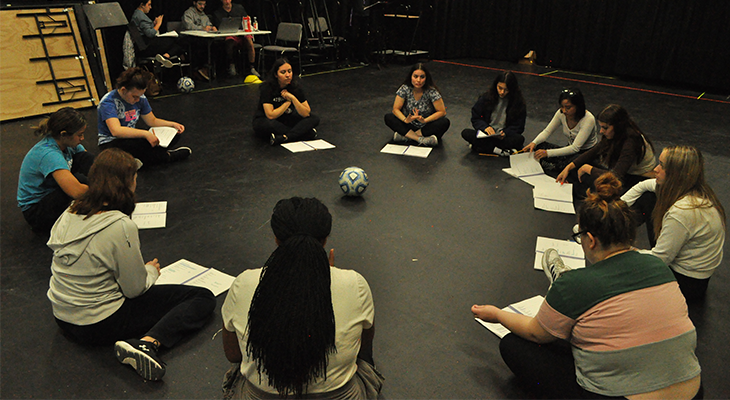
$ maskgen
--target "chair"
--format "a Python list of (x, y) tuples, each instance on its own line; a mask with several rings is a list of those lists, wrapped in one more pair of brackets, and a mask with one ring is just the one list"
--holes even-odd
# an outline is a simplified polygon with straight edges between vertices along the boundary
[(278, 24), (274, 45), (266, 45), (261, 47), (259, 61), (259, 70), (263, 72), (265, 54), (270, 53), (277, 57), (282, 57), (288, 54), (296, 54), (299, 65), (299, 76), (302, 76), (302, 69), (301, 50), (300, 48), (303, 28), (301, 24), (293, 23), (287, 23), (283, 22)]
[(310, 45), (314, 44), (319, 45), (320, 43), (325, 46), (336, 46), (345, 41), (344, 37), (332, 35), (333, 34), (328, 25), (326, 17), (318, 17), (316, 20), (310, 16), (307, 20), (310, 34), (308, 41)]
[[(123, 45), (123, 66), (125, 70), (138, 65), (151, 64), (152, 66), (152, 71), (159, 76), (161, 75), (162, 65), (153, 57), (141, 56), (140, 53), (148, 47), (141, 34), (133, 22), (129, 22), (127, 31), (124, 38)], [(191, 64), (180, 61), (173, 64), (179, 67), (180, 71), (180, 76), (184, 76), (183, 67), (189, 67)], [(172, 22), (167, 24), (169, 26)]]

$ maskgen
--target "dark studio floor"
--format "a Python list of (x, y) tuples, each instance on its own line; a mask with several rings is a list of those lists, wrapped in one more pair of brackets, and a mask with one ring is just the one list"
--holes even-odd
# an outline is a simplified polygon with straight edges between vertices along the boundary
[[(236, 275), (247, 269), (261, 267), (275, 246), (268, 221), (276, 200), (294, 195), (320, 198), (329, 208), (335, 220), (328, 246), (336, 249), (336, 266), (358, 270), (369, 281), (376, 305), (375, 359), (386, 380), (382, 398), (530, 398), (536, 396), (521, 388), (499, 356), (498, 338), (475, 322), (469, 309), (472, 303), (506, 305), (547, 291), (548, 283), (543, 273), (532, 269), (536, 236), (568, 239), (576, 216), (534, 210), (530, 186), (500, 171), (509, 165), (508, 159), (473, 155), (459, 135), (470, 123), (470, 108), (501, 68), (522, 70), (518, 76), (528, 107), (526, 138), (530, 141), (547, 124), (557, 108), (557, 96), (564, 87), (579, 87), (585, 93), (588, 109), (597, 115), (607, 103), (623, 104), (659, 150), (673, 143), (699, 146), (706, 158), (707, 176), (726, 208), (730, 208), (730, 148), (727, 144), (730, 105), (721, 94), (696, 99), (702, 92), (561, 72), (539, 77), (550, 70), (535, 66), (460, 59), (464, 64), (432, 62), (428, 65), (444, 97), (452, 125), (443, 142), (426, 160), (378, 153), (393, 135), (382, 122), (409, 67), (395, 63), (381, 70), (369, 67), (304, 76), (303, 83), (314, 112), (322, 118), (318, 136), (336, 145), (337, 149), (295, 154), (253, 138), (250, 122), (258, 99), (258, 87), (224, 79), (214, 84), (201, 84), (191, 95), (169, 95), (150, 100), (156, 116), (181, 122), (187, 127), (179, 144), (193, 148), (192, 158), (177, 164), (140, 170), (137, 193), (139, 201), (168, 201), (167, 228), (139, 231), (145, 259), (159, 258), (163, 266), (183, 258)], [(66, 340), (55, 323), (47, 296), (51, 255), (44, 238), (32, 234), (15, 202), (19, 164), (36, 139), (31, 128), (39, 118), (2, 123), (1, 328), (2, 338), (0, 398), (218, 398), (223, 374), (229, 366), (216, 333), (221, 327), (220, 307), (226, 295), (219, 296), (214, 320), (203, 330), (161, 355), (169, 367), (162, 383), (144, 382), (132, 369), (117, 363), (111, 347), (84, 347)], [(690, 314), (698, 330), (698, 356), (703, 369), (704, 398), (730, 398), (727, 361), (730, 357), (730, 272), (727, 257), (711, 280), (706, 304), (690, 308)], [(344, 198), (336, 182), (341, 169), (353, 165), (362, 167), (370, 176), (370, 186), (362, 199)], [(84, 110), (89, 124), (84, 145), (96, 154), (96, 110)], [(638, 247), (648, 246), (644, 227), (638, 233)]]

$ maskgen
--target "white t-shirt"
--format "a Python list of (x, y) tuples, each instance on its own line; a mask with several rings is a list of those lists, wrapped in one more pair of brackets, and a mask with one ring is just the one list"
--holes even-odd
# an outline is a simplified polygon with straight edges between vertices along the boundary
[[(307, 386), (307, 393), (320, 393), (327, 392), (340, 388), (352, 378), (357, 370), (356, 359), (360, 350), (362, 330), (372, 328), (374, 317), (374, 306), (371, 292), (367, 281), (356, 271), (331, 267), (331, 290), (336, 332), (335, 337), (336, 353), (329, 355), (326, 380), (319, 379)], [(225, 329), (236, 333), (243, 358), (241, 365), (241, 373), (250, 383), (264, 391), (271, 393), (277, 393), (276, 389), (268, 385), (268, 377), (264, 376), (260, 377), (256, 369), (256, 363), (248, 357), (246, 353), (248, 313), (253, 295), (259, 282), (261, 269), (243, 271), (236, 279), (228, 293), (222, 309), (222, 317)]]

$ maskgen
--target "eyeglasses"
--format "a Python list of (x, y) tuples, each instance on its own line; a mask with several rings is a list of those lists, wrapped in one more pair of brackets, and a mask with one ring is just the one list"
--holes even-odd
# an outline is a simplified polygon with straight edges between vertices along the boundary
[(581, 239), (581, 235), (588, 233), (587, 229), (583, 231), (580, 231), (572, 234), (571, 237), (576, 243), (581, 244), (582, 240)]

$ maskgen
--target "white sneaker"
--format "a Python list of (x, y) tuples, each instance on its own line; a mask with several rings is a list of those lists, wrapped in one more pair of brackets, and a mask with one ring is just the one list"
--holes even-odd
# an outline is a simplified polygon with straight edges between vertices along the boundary
[(562, 260), (558, 253), (556, 249), (552, 248), (548, 248), (544, 253), (542, 259), (542, 267), (544, 271), (550, 282), (551, 287), (553, 283), (556, 280), (564, 273), (571, 270), (571, 268), (567, 267)]

